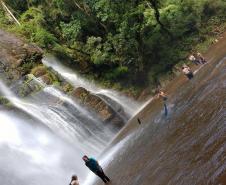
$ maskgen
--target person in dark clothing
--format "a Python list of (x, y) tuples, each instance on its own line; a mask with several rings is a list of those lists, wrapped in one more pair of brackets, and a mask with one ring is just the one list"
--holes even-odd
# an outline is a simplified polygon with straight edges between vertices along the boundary
[(101, 178), (104, 182), (105, 183), (110, 182), (110, 180), (105, 174), (102, 168), (97, 161), (98, 160), (96, 160), (92, 158), (90, 158), (85, 155), (82, 159), (84, 160), (86, 166), (95, 174)]
[(139, 118), (137, 118), (138, 123), (141, 124), (141, 122)]

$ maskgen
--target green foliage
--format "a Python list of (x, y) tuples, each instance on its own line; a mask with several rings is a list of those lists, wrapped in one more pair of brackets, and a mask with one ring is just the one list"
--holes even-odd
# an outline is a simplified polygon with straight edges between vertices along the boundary
[(80, 22), (76, 20), (72, 20), (71, 22), (67, 23), (62, 22), (61, 21), (60, 26), (62, 30), (62, 34), (63, 38), (67, 40), (67, 42), (72, 43), (76, 41), (79, 37), (81, 29), (81, 24)]
[(23, 35), (31, 41), (36, 43), (40, 46), (44, 48), (48, 48), (55, 45), (57, 40), (55, 36), (47, 31), (48, 30), (44, 29), (45, 22), (42, 11), (40, 9), (36, 8), (30, 8), (22, 14), (20, 19), (21, 25), (22, 26), (16, 26), (14, 29), (14, 31), (16, 31), (22, 35)]
[(3, 27), (9, 26), (11, 23), (10, 19), (9, 18), (1, 8), (0, 9), (0, 26)]
[(107, 73), (106, 72), (105, 78), (109, 80), (116, 80), (121, 77), (126, 76), (124, 75), (128, 73), (128, 68), (124, 66), (119, 66), (121, 67), (118, 67), (114, 69)]
[[(134, 1), (116, 0), (118, 1), (100, 0), (93, 1), (89, 0), (28, 0), (22, 4), (22, 0), (6, 0), (6, 2), (11, 8), (22, 25), (14, 27), (14, 30), (29, 39), (30, 41), (38, 43), (42, 48), (50, 49), (61, 56), (68, 55), (74, 59), (76, 64), (82, 64), (81, 71), (85, 73), (89, 72), (99, 79), (103, 79), (104, 84), (112, 86), (112, 82), (119, 81), (123, 87), (125, 82), (138, 86), (157, 83), (160, 77), (165, 73), (170, 73), (175, 65), (186, 59), (189, 52), (194, 49), (197, 44), (199, 44), (198, 48), (205, 48), (199, 43), (206, 43), (205, 46), (212, 40), (207, 37), (213, 35), (213, 28), (222, 29), (220, 25), (226, 21), (226, 1), (222, 0), (158, 0), (156, 6), (146, 0)], [(0, 25), (6, 25), (10, 21), (1, 10), (0, 13)]]
[(35, 77), (39, 78), (37, 77), (45, 77), (43, 78), (47, 80), (49, 84), (58, 84), (59, 80), (57, 76), (50, 70), (46, 67), (42, 65), (39, 65), (35, 67), (31, 70), (31, 75), (32, 73)]

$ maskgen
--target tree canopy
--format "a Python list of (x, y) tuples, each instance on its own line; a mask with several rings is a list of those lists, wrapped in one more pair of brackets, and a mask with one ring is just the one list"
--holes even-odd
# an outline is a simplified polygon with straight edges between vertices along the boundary
[(4, 1), (13, 11), (22, 24), (22, 26), (16, 26), (16, 30), (27, 38), (34, 42), (38, 43), (41, 47), (54, 50), (56, 52), (65, 52), (73, 58), (76, 65), (89, 67), (85, 71), (92, 74), (98, 78), (105, 79), (111, 82), (121, 82), (125, 85), (131, 84), (139, 86), (143, 86), (156, 83), (160, 75), (171, 71), (174, 65), (187, 58), (187, 53), (192, 50), (194, 45), (205, 40), (204, 34), (208, 32), (209, 26), (218, 25), (225, 21), (226, 15), (226, 0), (122, 0), (20, 0), (6, 0)]

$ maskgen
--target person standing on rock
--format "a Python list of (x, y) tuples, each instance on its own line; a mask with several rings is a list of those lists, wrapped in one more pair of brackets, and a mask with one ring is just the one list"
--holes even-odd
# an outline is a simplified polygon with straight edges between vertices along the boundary
[(167, 116), (168, 112), (166, 102), (168, 98), (166, 93), (162, 90), (159, 90), (158, 94), (157, 95), (158, 98), (162, 98), (163, 100), (164, 108), (165, 112), (165, 116)]
[(73, 175), (71, 179), (71, 181), (69, 185), (79, 185), (79, 183), (77, 175)]
[(84, 155), (82, 159), (84, 160), (85, 164), (91, 171), (102, 179), (104, 183), (106, 183), (110, 182), (110, 180), (105, 174), (102, 168), (97, 161), (98, 160), (92, 159), (94, 158), (90, 158), (85, 155)]

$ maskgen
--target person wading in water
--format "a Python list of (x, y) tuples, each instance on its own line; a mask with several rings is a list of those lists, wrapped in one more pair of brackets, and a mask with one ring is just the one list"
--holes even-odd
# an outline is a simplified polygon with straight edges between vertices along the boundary
[(165, 115), (166, 117), (168, 113), (166, 102), (168, 98), (166, 93), (162, 90), (159, 90), (158, 94), (157, 95), (158, 98), (162, 98), (163, 100)]
[(105, 174), (102, 168), (97, 161), (98, 160), (96, 160), (92, 158), (90, 158), (85, 155), (82, 159), (84, 160), (86, 166), (95, 174), (101, 178), (104, 182), (105, 183), (111, 182), (110, 181), (110, 180)]

